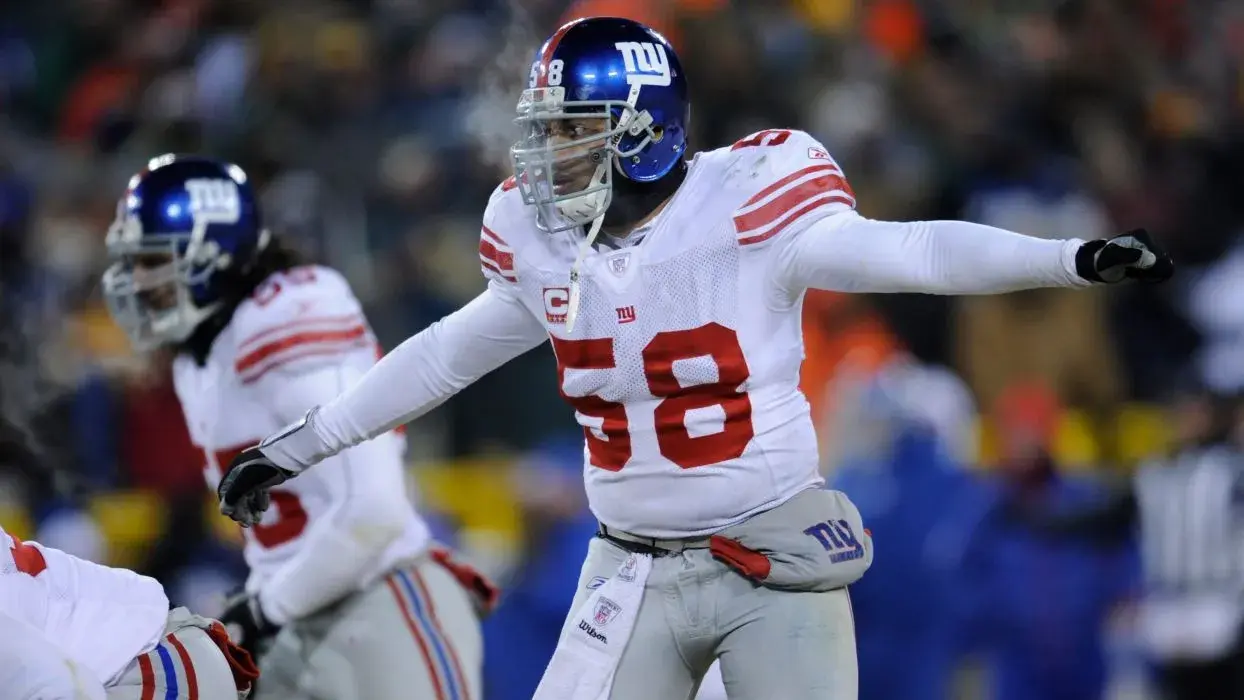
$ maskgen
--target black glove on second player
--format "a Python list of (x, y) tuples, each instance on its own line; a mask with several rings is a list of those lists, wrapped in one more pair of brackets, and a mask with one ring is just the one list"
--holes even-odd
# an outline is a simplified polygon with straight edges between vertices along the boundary
[(225, 627), (233, 643), (247, 651), (256, 662), (269, 648), (273, 639), (279, 631), (279, 627), (267, 620), (264, 616), (257, 597), (242, 591), (237, 591), (226, 600), (224, 610), (218, 619)]
[(1112, 238), (1090, 241), (1081, 246), (1076, 255), (1076, 272), (1083, 278), (1098, 283), (1115, 283), (1130, 279), (1147, 283), (1164, 282), (1172, 276), (1174, 269), (1171, 259), (1144, 229), (1136, 229)]
[(279, 467), (260, 451), (259, 445), (242, 451), (229, 465), (217, 488), (221, 512), (246, 528), (257, 524), (270, 503), (270, 489), (294, 476), (294, 472)]

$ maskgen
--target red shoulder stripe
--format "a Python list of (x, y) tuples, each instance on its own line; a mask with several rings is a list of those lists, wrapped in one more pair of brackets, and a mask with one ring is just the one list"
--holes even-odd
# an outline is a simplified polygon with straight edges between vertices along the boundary
[(507, 281), (512, 282), (517, 282), (517, 278), (513, 274), (508, 274), (500, 269), (490, 261), (486, 259), (481, 255), (481, 265), (484, 269), (489, 270), (500, 276)]
[(839, 194), (827, 192), (803, 201), (792, 206), (778, 222), (770, 228), (754, 235), (739, 238), (739, 244), (744, 245), (750, 245), (763, 242), (774, 236), (795, 220), (816, 209), (833, 204), (839, 203), (854, 207), (854, 199)]
[[(270, 362), (264, 364), (242, 376), (241, 380), (243, 384), (252, 384), (271, 371), (301, 359), (312, 357), (332, 356), (338, 354), (343, 350), (355, 346), (347, 343), (328, 346), (313, 346), (304, 348), (284, 354)], [(366, 343), (356, 345), (357, 347), (366, 347)]]
[(486, 226), (482, 226), (481, 231), (485, 237), (492, 239), (493, 243), (496, 245), (503, 246), (508, 248), (508, 244), (495, 232)]
[(334, 351), (342, 346), (355, 344), (361, 339), (371, 343), (366, 326), (358, 324), (351, 327), (337, 330), (325, 330), (298, 332), (267, 342), (239, 358), (235, 361), (235, 370), (240, 374), (245, 373), (261, 364), (293, 349), (308, 346), (331, 346)]
[(294, 331), (321, 330), (337, 330), (343, 328), (350, 328), (364, 324), (363, 316), (357, 313), (340, 315), (299, 318), (280, 324), (266, 328), (248, 337), (237, 345), (239, 351), (264, 339)]
[(513, 282), (517, 280), (514, 274), (514, 257), (500, 236), (486, 226), (481, 229), (479, 249), (480, 261), (482, 266), (507, 280)]
[(755, 233), (785, 218), (787, 214), (805, 203), (828, 195), (836, 197), (840, 201), (853, 205), (855, 199), (849, 195), (845, 179), (836, 173), (827, 173), (791, 187), (763, 205), (745, 212), (734, 215), (734, 221), (738, 234)]
[(840, 172), (833, 164), (818, 164), (801, 169), (784, 177), (750, 198), (742, 207), (746, 208), (759, 203), (785, 187), (798, 180), (814, 173), (827, 172)]

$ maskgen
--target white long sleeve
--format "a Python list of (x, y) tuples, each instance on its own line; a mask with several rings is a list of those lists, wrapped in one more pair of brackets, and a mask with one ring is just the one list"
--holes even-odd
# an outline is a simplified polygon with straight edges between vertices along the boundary
[(852, 211), (823, 218), (780, 242), (774, 273), (777, 284), (792, 297), (807, 288), (859, 293), (908, 292), (951, 295), (990, 294), (1042, 287), (1083, 287), (1092, 284), (1075, 273), (1075, 253), (1083, 242), (1078, 239), (1050, 240), (1027, 236), (993, 227), (958, 221), (887, 222), (867, 219)]
[[(264, 580), (258, 591), (260, 604), (266, 618), (279, 625), (312, 613), (352, 592), (358, 585), (360, 571), (368, 571), (377, 566), (389, 546), (401, 536), (414, 513), (406, 492), (401, 452), (390, 442), (379, 440), (362, 443), (329, 458), (317, 467), (316, 477), (327, 486), (323, 491), (332, 497), (327, 509), (312, 520), (299, 542), (297, 552)], [(294, 421), (312, 407), (328, 402), (362, 378), (363, 372), (348, 363), (330, 363), (299, 374), (269, 373), (257, 388), (269, 410), (282, 422)]]
[(264, 454), (283, 467), (297, 472), (325, 458), (419, 417), (494, 369), (547, 340), (543, 326), (508, 289), (492, 281), (488, 289), (466, 305), (404, 342), (384, 357), (351, 388), (320, 408), (306, 424), (289, 428), (261, 444)]

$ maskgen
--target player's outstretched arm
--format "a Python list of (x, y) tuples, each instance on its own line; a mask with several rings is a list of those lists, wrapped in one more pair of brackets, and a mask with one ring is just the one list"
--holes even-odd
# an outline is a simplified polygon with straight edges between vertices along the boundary
[(268, 489), (327, 457), (419, 417), (492, 370), (548, 339), (542, 325), (524, 308), (511, 289), (492, 283), (487, 290), (463, 307), (398, 346), (371, 369), (358, 382), (335, 399), (307, 413), (304, 418), (237, 456), (218, 486), (222, 512), (246, 526), (256, 523), (268, 504)]
[[(247, 600), (238, 600), (232, 611), (243, 629), (256, 641), (292, 620), (302, 618), (347, 595), (357, 584), (358, 572), (369, 570), (403, 532), (411, 515), (404, 477), (402, 452), (391, 438), (367, 440), (324, 460), (316, 468), (316, 474), (327, 489), (328, 507), (309, 521), (296, 554), (282, 563)], [(292, 363), (266, 374), (252, 385), (256, 403), (265, 407), (280, 424), (295, 420), (315, 406), (328, 404), (345, 390), (362, 380), (368, 367), (328, 355), (310, 367)]]
[(904, 292), (957, 295), (999, 293), (1041, 287), (1080, 287), (1102, 282), (1116, 282), (1131, 278), (1143, 281), (1164, 281), (1173, 271), (1169, 257), (1141, 230), (1106, 240), (1084, 241), (1079, 239), (1051, 240), (1032, 237), (993, 227), (959, 221), (888, 222), (868, 219), (850, 211), (821, 219), (781, 241), (776, 260), (776, 278), (780, 286), (793, 295), (806, 288), (869, 293)]

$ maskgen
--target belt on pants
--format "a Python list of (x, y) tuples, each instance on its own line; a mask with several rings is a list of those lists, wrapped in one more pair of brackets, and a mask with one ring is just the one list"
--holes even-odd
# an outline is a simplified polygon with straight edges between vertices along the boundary
[(646, 554), (656, 557), (672, 555), (691, 549), (707, 549), (710, 545), (710, 537), (706, 536), (687, 538), (677, 538), (665, 539), (640, 536), (599, 523), (597, 536), (610, 541), (628, 551), (641, 554)]

